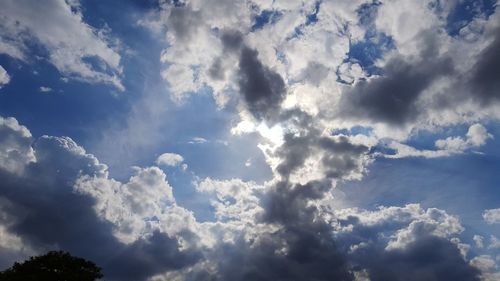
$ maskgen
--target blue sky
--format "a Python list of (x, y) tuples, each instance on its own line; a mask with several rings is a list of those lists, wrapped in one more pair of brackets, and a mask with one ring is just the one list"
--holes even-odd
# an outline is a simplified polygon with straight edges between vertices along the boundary
[[(7, 0), (0, 4), (0, 235), (0, 268), (51, 249), (61, 249), (96, 261), (110, 280), (358, 280), (498, 280), (500, 276), (500, 152), (500, 68), (500, 16), (496, 1), (244, 1), (150, 1), (45, 0), (37, 2)], [(396, 268), (390, 265), (396, 261), (418, 260)], [(98, 251), (105, 244), (113, 254), (107, 257)], [(142, 270), (123, 270), (130, 264), (141, 264)], [(439, 265), (428, 264), (437, 255), (442, 255)], [(380, 255), (380, 264), (366, 257)], [(246, 265), (234, 272), (239, 260)], [(459, 278), (449, 271), (461, 272)]]

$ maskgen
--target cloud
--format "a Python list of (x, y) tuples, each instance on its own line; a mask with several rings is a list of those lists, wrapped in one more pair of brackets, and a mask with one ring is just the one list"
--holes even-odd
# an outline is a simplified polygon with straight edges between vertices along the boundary
[(480, 124), (472, 124), (469, 128), (465, 139), (458, 137), (449, 137), (445, 139), (437, 140), (435, 144), (438, 148), (451, 151), (464, 151), (470, 148), (476, 148), (484, 145), (488, 139), (492, 139), (494, 137), (487, 132), (486, 128)]
[(481, 277), (482, 279), (480, 280), (488, 281), (492, 281), (497, 280), (500, 276), (500, 272), (495, 272), (496, 267), (496, 263), (492, 256), (488, 255), (479, 255), (481, 256), (474, 257), (470, 262), (471, 264), (482, 271)]
[[(477, 280), (478, 271), (467, 263), (458, 244), (451, 241), (463, 231), (458, 219), (439, 209), (423, 209), (418, 205), (383, 208), (373, 212), (351, 209), (335, 210), (330, 208), (332, 183), (327, 180), (310, 180), (303, 184), (287, 180), (299, 164), (280, 169), (281, 180), (276, 179), (261, 185), (236, 179), (221, 181), (207, 178), (198, 184), (197, 190), (214, 196), (212, 204), (216, 212), (217, 221), (198, 223), (191, 212), (177, 205), (164, 173), (158, 167), (136, 168), (133, 176), (124, 183), (108, 177), (107, 167), (69, 138), (44, 136), (34, 141), (28, 130), (11, 118), (4, 119), (1, 132), (9, 142), (2, 143), (3, 151), (17, 150), (16, 155), (27, 155), (17, 162), (23, 167), (10, 171), (8, 160), (2, 160), (0, 196), (9, 202), (3, 210), (11, 222), (2, 224), (8, 234), (38, 252), (55, 247), (92, 259), (104, 267), (105, 274), (112, 280), (145, 280), (152, 276), (165, 277), (178, 275), (181, 280), (268, 280), (284, 279), (291, 280), (355, 280), (354, 273), (365, 272), (373, 280), (392, 280), (427, 277), (431, 280)], [(359, 164), (348, 164), (368, 152), (366, 146), (352, 144), (346, 136), (322, 136), (314, 127), (301, 127), (310, 155), (321, 154), (324, 178), (345, 179), (359, 169)], [(284, 153), (279, 159), (283, 164), (292, 161)], [(295, 140), (291, 135), (284, 145), (292, 147)], [(421, 257), (434, 257), (441, 262), (435, 263)], [(297, 124), (308, 124), (304, 116)], [(339, 162), (330, 168), (330, 161)], [(381, 258), (375, 261), (371, 258), (375, 255)], [(15, 252), (15, 242), (11, 250)]]
[(496, 236), (492, 235), (490, 237), (490, 244), (488, 245), (488, 249), (500, 249), (500, 238), (499, 240)]
[(427, 237), (412, 243), (406, 249), (389, 251), (375, 259), (369, 270), (370, 279), (374, 281), (391, 280), (457, 280), (470, 281), (475, 280), (479, 281), (479, 270), (469, 265), (462, 257), (458, 248), (447, 240), (436, 237)]
[(43, 93), (47, 93), (52, 91), (52, 88), (44, 86), (41, 86), (39, 89), (39, 91)]
[(10, 77), (5, 69), (0, 65), (0, 89), (5, 85), (9, 83), (11, 78)]
[[(106, 166), (68, 137), (43, 136), (36, 139), (14, 119), (4, 118), (0, 124), (0, 196), (9, 202), (3, 211), (10, 220), (2, 226), (8, 237), (16, 237), (15, 244), (23, 243), (40, 252), (45, 248), (58, 247), (92, 259), (104, 267), (106, 275), (115, 280), (146, 280), (153, 277), (163, 280), (351, 280), (363, 275), (371, 280), (480, 280), (479, 259), (471, 264), (467, 259), (469, 245), (461, 242), (460, 236), (464, 229), (458, 218), (440, 209), (411, 204), (401, 207), (382, 207), (373, 211), (358, 209), (336, 209), (333, 190), (338, 182), (361, 179), (375, 156), (377, 143), (390, 139), (399, 156), (436, 157), (483, 146), (491, 136), (478, 122), (496, 116), (489, 112), (480, 113), (476, 104), (460, 91), (455, 100), (443, 98), (444, 93), (461, 85), (455, 78), (470, 70), (458, 54), (468, 48), (462, 38), (452, 39), (442, 31), (439, 13), (418, 1), (406, 2), (408, 15), (401, 15), (392, 2), (384, 2), (368, 26), (364, 26), (359, 17), (361, 5), (371, 1), (324, 2), (306, 1), (269, 2), (219, 1), (218, 5), (205, 1), (163, 1), (154, 15), (164, 29), (169, 46), (160, 55), (165, 68), (160, 75), (169, 83), (170, 96), (176, 101), (210, 86), (218, 106), (232, 107), (240, 119), (238, 132), (258, 132), (262, 137), (259, 145), (274, 176), (264, 183), (231, 179), (197, 179), (196, 190), (207, 194), (214, 212), (214, 220), (198, 222), (192, 212), (178, 205), (164, 172), (157, 167), (136, 167), (128, 180), (120, 181), (110, 177)], [(60, 2), (52, 9), (76, 21), (96, 48), (84, 44), (72, 62), (81, 65), (90, 53), (104, 61), (115, 78), (120, 74), (120, 57), (108, 43), (109, 38), (83, 23), (79, 5)], [(361, 62), (352, 57), (351, 46), (369, 39), (370, 34), (382, 32), (395, 41), (395, 49), (381, 53), (375, 64), (380, 73), (368, 73)], [(403, 143), (419, 129), (431, 130), (451, 124), (473, 124), (465, 136), (438, 140), (435, 151), (419, 150)], [(63, 74), (73, 68), (60, 63), (57, 56), (72, 53), (72, 45), (62, 48), (61, 55), (49, 48), (61, 43), (26, 22), (23, 26), (49, 50), (50, 60)], [(280, 18), (252, 31), (256, 16), (267, 10), (279, 11)], [(161, 154), (156, 164), (178, 165), (183, 162), (182, 155)], [(151, 125), (139, 122), (126, 132), (137, 136)], [(477, 56), (489, 56), (488, 41), (480, 41)], [(144, 138), (139, 142), (142, 149), (155, 138)], [(208, 142), (197, 136), (188, 142), (195, 144)], [(80, 78), (96, 76), (98, 71), (91, 69), (89, 76), (78, 74)], [(356, 127), (368, 133), (355, 135), (351, 131)], [(24, 44), (22, 38), (7, 44)], [(116, 146), (114, 137), (109, 143)]]
[(13, 173), (21, 173), (28, 163), (35, 161), (35, 155), (31, 145), (32, 141), (32, 137), (30, 131), (25, 127), (19, 124), (15, 118), (6, 118), (0, 117), (0, 168)]
[(65, 76), (90, 83), (103, 83), (112, 85), (120, 90), (124, 89), (120, 79), (122, 68), (120, 64), (121, 57), (117, 51), (116, 44), (112, 43), (109, 33), (109, 28), (96, 29), (84, 22), (81, 7), (77, 5), (71, 5), (63, 0), (44, 0), (34, 7), (30, 1), (23, 0), (19, 1), (9, 0), (3, 2), (0, 15), (2, 19), (0, 35), (2, 42), (0, 46), (0, 52), (27, 62), (31, 60), (30, 47), (30, 41), (39, 43), (47, 52), (47, 59)]
[(202, 137), (194, 137), (187, 143), (192, 144), (203, 144), (208, 142), (208, 140)]
[(395, 154), (390, 154), (384, 155), (384, 157), (391, 158), (419, 157), (430, 158), (446, 157), (466, 152), (472, 149), (478, 148), (486, 144), (487, 140), (494, 138), (492, 134), (488, 133), (487, 129), (480, 124), (472, 124), (469, 128), (465, 138), (460, 136), (448, 137), (445, 139), (439, 139), (435, 141), (436, 150), (420, 150), (411, 146), (394, 141), (387, 144), (387, 148), (394, 150)]
[(500, 209), (488, 209), (490, 210), (485, 210), (482, 215), (484, 220), (489, 224), (500, 224)]
[(283, 80), (280, 75), (265, 67), (259, 60), (257, 51), (247, 48), (243, 48), (239, 60), (239, 88), (249, 109), (257, 119), (270, 119), (272, 113), (274, 113), (279, 110), (280, 104), (283, 100), (285, 92), (285, 85)]
[[(155, 167), (142, 169), (125, 184), (108, 178), (107, 167), (68, 137), (43, 136), (37, 139), (33, 139), (28, 129), (21, 125), (13, 118), (2, 118), (0, 124), (0, 194), (2, 219), (2, 231), (6, 233), (6, 238), (13, 237), (25, 246), (20, 251), (16, 251), (16, 242), (8, 246), (12, 258), (20, 259), (22, 255), (43, 252), (49, 249), (62, 249), (93, 260), (105, 268), (104, 272), (111, 280), (142, 280), (157, 273), (195, 263), (199, 258), (198, 251), (188, 247), (189, 243), (196, 240), (186, 226), (186, 222), (192, 217), (191, 213), (177, 206), (163, 172)], [(170, 226), (168, 230), (156, 227), (158, 224)], [(184, 247), (181, 247), (181, 236), (185, 237)], [(132, 264), (142, 266), (135, 268)], [(130, 270), (123, 270), (124, 266)]]
[(500, 50), (500, 36), (497, 28), (496, 36), (490, 44), (480, 53), (477, 61), (471, 71), (469, 84), (471, 89), (474, 93), (474, 98), (478, 99), (483, 105), (487, 104), (490, 102), (497, 102), (500, 97), (500, 93), (498, 89), (500, 88), (500, 83), (495, 74), (499, 72), (500, 56), (499, 54)]
[(197, 184), (197, 191), (210, 194), (215, 194), (216, 198), (210, 202), (214, 208), (216, 217), (221, 221), (228, 220), (234, 220), (249, 223), (253, 223), (255, 220), (263, 210), (260, 204), (259, 194), (262, 190), (263, 186), (260, 186), (253, 182), (244, 182), (239, 179), (234, 179), (223, 181), (206, 178)]
[[(337, 243), (348, 248), (350, 252), (349, 259), (355, 264), (355, 268), (364, 268), (370, 280), (479, 280), (480, 271), (468, 263), (465, 259), (459, 243), (453, 237), (461, 233), (463, 229), (456, 217), (451, 216), (442, 210), (431, 208), (426, 210), (417, 204), (410, 204), (403, 207), (381, 207), (375, 211), (370, 211), (355, 209), (345, 209), (337, 211)], [(378, 259), (373, 259), (374, 255)]]
[(181, 155), (173, 153), (163, 153), (157, 158), (156, 163), (157, 165), (176, 166), (180, 165), (184, 160), (184, 159)]
[(447, 58), (436, 58), (434, 55), (429, 57), (423, 57), (420, 62), (414, 63), (410, 63), (401, 58), (395, 58), (390, 60), (384, 67), (384, 76), (370, 78), (366, 81), (360, 81), (354, 85), (354, 87), (343, 94), (340, 104), (340, 113), (343, 117), (358, 118), (365, 118), (373, 122), (383, 122), (391, 125), (402, 126), (409, 122), (414, 121), (420, 113), (417, 102), (420, 95), (438, 78), (452, 73), (453, 69), (452, 61)]
[(484, 237), (480, 235), (475, 235), (473, 236), (473, 240), (475, 243), (476, 247), (482, 249), (480, 248), (484, 248)]

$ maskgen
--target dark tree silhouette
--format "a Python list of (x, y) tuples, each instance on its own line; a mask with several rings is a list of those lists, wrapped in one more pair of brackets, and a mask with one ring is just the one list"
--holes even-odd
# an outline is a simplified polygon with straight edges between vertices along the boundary
[(101, 269), (92, 262), (84, 259), (72, 256), (69, 253), (61, 251), (51, 251), (44, 255), (30, 258), (22, 263), (16, 263), (10, 268), (0, 273), (0, 281), (93, 281), (103, 277)]

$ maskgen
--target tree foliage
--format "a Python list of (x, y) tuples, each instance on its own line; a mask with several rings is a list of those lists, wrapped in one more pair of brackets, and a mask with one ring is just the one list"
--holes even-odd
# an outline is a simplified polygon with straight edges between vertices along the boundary
[(0, 273), (0, 281), (85, 281), (93, 281), (103, 277), (101, 269), (92, 262), (78, 257), (71, 256), (69, 253), (61, 251), (53, 251), (41, 256), (31, 257), (27, 260), (21, 263), (16, 263), (11, 267)]

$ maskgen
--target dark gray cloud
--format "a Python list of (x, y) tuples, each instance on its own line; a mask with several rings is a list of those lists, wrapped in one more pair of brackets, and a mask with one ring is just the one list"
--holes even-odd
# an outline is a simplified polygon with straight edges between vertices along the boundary
[[(490, 45), (483, 50), (480, 54), (477, 61), (472, 70), (469, 82), (469, 90), (473, 96), (477, 98), (484, 106), (492, 101), (500, 101), (500, 35), (497, 36)], [(497, 29), (496, 35), (500, 33), (500, 29)]]
[(338, 252), (329, 232), (329, 228), (322, 224), (288, 226), (277, 232), (261, 235), (255, 243), (248, 243), (242, 240), (226, 249), (222, 248), (225, 258), (219, 259), (223, 261), (219, 268), (217, 280), (253, 281), (290, 280), (304, 281), (309, 280), (335, 280), (344, 281), (353, 280), (353, 275), (349, 272), (347, 263), (342, 255)]
[(290, 110), (281, 112), (282, 119), (292, 123), (302, 131), (298, 134), (294, 133), (285, 134), (284, 139), (284, 144), (278, 149), (277, 154), (282, 160), (276, 169), (283, 177), (287, 178), (297, 169), (302, 167), (307, 158), (313, 154), (322, 153), (321, 161), (326, 178), (339, 179), (360, 168), (358, 161), (363, 155), (370, 153), (368, 146), (352, 144), (346, 136), (338, 136), (334, 138), (322, 135), (320, 131), (313, 127), (314, 122), (313, 117), (299, 110)]
[[(439, 229), (441, 233), (460, 232), (457, 228), (458, 220), (443, 211), (435, 209), (423, 209), (418, 205), (382, 209), (369, 213), (356, 214), (356, 210), (349, 214), (344, 214), (338, 221), (340, 227), (348, 227), (348, 231), (340, 231), (336, 237), (339, 248), (348, 253), (348, 259), (355, 271), (366, 270), (370, 281), (414, 281), (425, 280), (436, 281), (440, 280), (479, 281), (480, 272), (466, 261), (456, 243), (452, 242), (447, 238), (438, 236), (433, 232)], [(364, 220), (365, 216), (371, 217)], [(390, 239), (392, 244), (388, 243)]]
[(222, 33), (221, 39), (223, 46), (226, 51), (237, 51), (242, 47), (243, 43), (243, 34), (237, 31), (232, 30), (228, 30)]
[(253, 281), (290, 280), (304, 281), (309, 280), (325, 281), (329, 280), (350, 281), (354, 279), (352, 274), (349, 270), (349, 264), (342, 253), (338, 250), (332, 236), (331, 227), (322, 220), (314, 220), (314, 216), (317, 210), (313, 207), (305, 206), (309, 200), (322, 198), (331, 185), (319, 182), (312, 182), (305, 185), (294, 185), (283, 181), (274, 185), (262, 195), (262, 204), (265, 209), (265, 214), (259, 218), (260, 222), (266, 224), (271, 223), (279, 225), (281, 229), (268, 231), (259, 231), (256, 235), (243, 232), (232, 243), (223, 243), (207, 255), (207, 259), (217, 264), (217, 271), (211, 272), (202, 270), (190, 272), (187, 276), (187, 280)]
[(387, 251), (379, 248), (368, 248), (359, 250), (357, 259), (361, 262), (363, 268), (367, 268), (369, 275), (371, 281), (419, 281), (423, 280), (434, 281), (479, 281), (480, 271), (465, 261), (456, 245), (443, 238), (429, 235), (421, 238), (409, 244), (403, 249), (395, 249)]
[[(282, 77), (276, 72), (265, 65), (259, 60), (257, 51), (247, 46), (244, 41), (242, 32), (231, 30), (226, 30), (221, 33), (220, 39), (222, 43), (225, 54), (234, 54), (238, 55), (238, 84), (240, 93), (247, 107), (254, 117), (260, 120), (265, 120), (271, 123), (277, 121), (281, 109), (280, 105), (286, 94), (286, 86)], [(224, 74), (221, 64), (222, 56), (213, 62), (208, 72), (209, 76), (213, 79), (221, 79)]]
[(340, 104), (340, 114), (344, 117), (359, 119), (367, 119), (371, 121), (391, 124), (401, 126), (408, 122), (415, 120), (421, 112), (416, 103), (417, 100), (424, 90), (428, 88), (432, 82), (444, 75), (449, 75), (453, 70), (452, 60), (448, 58), (438, 58), (434, 56), (428, 56), (416, 64), (407, 62), (398, 57), (388, 62), (384, 70), (383, 76), (378, 77), (365, 81), (360, 81), (351, 89), (343, 93)]
[(267, 67), (259, 60), (257, 51), (243, 46), (239, 60), (239, 87), (248, 108), (256, 118), (261, 119), (272, 120), (276, 118), (276, 114), (280, 111), (280, 105), (284, 98), (286, 93), (285, 83), (280, 75)]
[(153, 275), (162, 273), (172, 270), (180, 269), (188, 265), (195, 264), (202, 257), (200, 252), (190, 250), (185, 252), (180, 252), (178, 241), (158, 232), (154, 232), (151, 236), (144, 239), (137, 240), (132, 244), (120, 251), (114, 250), (115, 255), (106, 263), (102, 265), (109, 270), (107, 272), (109, 276), (113, 276), (117, 280), (128, 280), (132, 281), (141, 280), (145, 280)]

